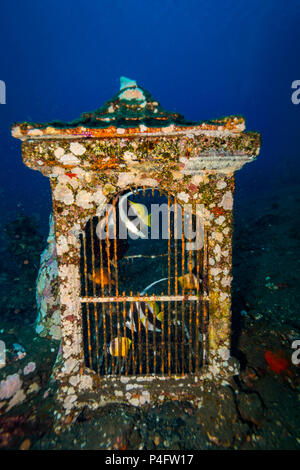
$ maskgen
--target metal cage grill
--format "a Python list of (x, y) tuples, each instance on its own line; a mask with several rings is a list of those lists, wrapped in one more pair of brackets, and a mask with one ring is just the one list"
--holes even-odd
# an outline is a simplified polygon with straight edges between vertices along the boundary
[[(81, 297), (85, 364), (100, 376), (115, 375), (182, 375), (199, 373), (206, 361), (208, 343), (207, 330), (209, 309), (208, 294), (207, 232), (204, 228), (203, 247), (197, 250), (187, 249), (188, 245), (182, 229), (181, 239), (175, 236), (178, 225), (177, 202), (175, 198), (160, 192), (143, 188), (132, 192), (132, 198), (139, 201), (164, 200), (167, 206), (169, 236), (167, 240), (120, 240), (117, 235), (118, 223), (118, 198), (113, 201), (112, 208), (115, 235), (113, 239), (109, 239), (109, 215), (91, 218), (81, 236)], [(98, 223), (105, 224), (107, 235), (106, 239), (99, 239), (97, 235)], [(148, 289), (142, 289), (142, 284), (153, 280)], [(182, 228), (184, 223), (184, 208), (180, 213)], [(174, 204), (175, 210), (171, 211), (171, 204)], [(155, 277), (164, 276), (156, 282)]]

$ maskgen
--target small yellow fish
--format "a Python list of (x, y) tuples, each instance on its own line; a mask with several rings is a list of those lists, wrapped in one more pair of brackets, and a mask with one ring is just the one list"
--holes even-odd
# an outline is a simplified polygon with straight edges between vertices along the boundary
[(132, 341), (131, 342), (130, 338), (124, 337), (115, 337), (111, 342), (108, 347), (108, 351), (112, 356), (119, 357), (126, 357), (130, 349)]
[(151, 227), (151, 214), (148, 214), (147, 208), (142, 204), (131, 202), (133, 201), (129, 201), (129, 202), (135, 210), (137, 213), (139, 217), (145, 225)]
[[(163, 318), (163, 314), (161, 311), (156, 314), (155, 315), (156, 319), (157, 318), (161, 323)], [(142, 317), (144, 318), (141, 318), (141, 321), (145, 327), (146, 325), (146, 317)], [(148, 325), (149, 323), (149, 318), (148, 320)]]
[(148, 304), (149, 305), (151, 310), (153, 313), (153, 314), (157, 316), (159, 313), (159, 306), (157, 302), (149, 301)]
[(197, 277), (192, 273), (188, 273), (184, 275), (179, 277), (178, 280), (181, 286), (184, 290), (192, 290), (197, 289), (197, 288), (199, 284)]
[(96, 268), (94, 273), (90, 273), (89, 272), (88, 277), (90, 281), (94, 281), (96, 285), (101, 285), (105, 286), (111, 284), (111, 285), (115, 285), (115, 282), (111, 275), (109, 275), (108, 270), (105, 268), (102, 269), (102, 281), (101, 278), (101, 269)]
[(151, 302), (148, 302), (152, 311), (154, 316), (161, 322), (163, 317), (163, 313), (160, 310), (159, 306), (157, 302), (149, 301)]
[[(149, 312), (152, 313), (153, 318), (154, 316), (161, 322), (163, 317), (163, 313), (160, 311), (159, 306), (157, 302), (150, 301), (146, 303), (149, 305), (148, 312), (148, 325), (150, 320), (149, 317)], [(141, 316), (141, 320), (144, 326), (146, 325), (146, 318), (145, 316)], [(145, 314), (146, 316), (146, 311)], [(154, 317), (153, 320), (154, 322)]]

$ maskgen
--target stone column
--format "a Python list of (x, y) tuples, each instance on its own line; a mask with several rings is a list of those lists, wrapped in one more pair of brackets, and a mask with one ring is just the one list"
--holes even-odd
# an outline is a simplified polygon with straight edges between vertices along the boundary
[(209, 370), (215, 374), (220, 374), (226, 376), (230, 372), (234, 372), (228, 368), (232, 367), (230, 359), (231, 321), (231, 298), (232, 264), (233, 204), (234, 182), (234, 175), (218, 174), (214, 181), (212, 188), (215, 200), (214, 207), (210, 206), (211, 216), (212, 214), (208, 238), (208, 260), (209, 294), (209, 319), (208, 338), (209, 344)]

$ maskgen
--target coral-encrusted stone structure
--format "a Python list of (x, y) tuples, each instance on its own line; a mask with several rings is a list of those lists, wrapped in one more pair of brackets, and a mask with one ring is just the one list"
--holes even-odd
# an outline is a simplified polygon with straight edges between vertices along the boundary
[(49, 235), (47, 241), (47, 247), (41, 255), (40, 264), (36, 288), (36, 299), (38, 315), (36, 321), (36, 331), (41, 337), (45, 337), (49, 339), (60, 340), (61, 338), (61, 321), (58, 285), (58, 272), (56, 250), (56, 245), (54, 223), (53, 217), (51, 213), (50, 220), (50, 226)]
[[(151, 95), (134, 81), (122, 77), (120, 92), (102, 107), (94, 112), (83, 114), (79, 120), (69, 123), (54, 122), (46, 125), (25, 123), (13, 125), (12, 135), (22, 140), (23, 161), (28, 167), (39, 171), (50, 179), (53, 196), (53, 209), (58, 269), (58, 280), (61, 316), (62, 352), (55, 368), (55, 376), (60, 384), (58, 397), (62, 405), (64, 422), (70, 422), (75, 410), (87, 405), (95, 407), (113, 400), (128, 401), (136, 406), (154, 399), (160, 400), (183, 396), (196, 399), (200, 381), (207, 379), (223, 379), (236, 373), (230, 357), (231, 315), (231, 254), (232, 248), (234, 172), (258, 156), (260, 145), (260, 134), (252, 132), (244, 132), (245, 126), (244, 119), (238, 116), (200, 122), (188, 122), (179, 114), (165, 111)], [(172, 378), (134, 377), (102, 379), (85, 367), (83, 353), (82, 321), (80, 297), (80, 235), (89, 219), (102, 213), (104, 205), (126, 189), (143, 186), (165, 190), (184, 203), (194, 202), (199, 205), (204, 223), (209, 232), (208, 246), (209, 286), (208, 364), (199, 377), (181, 379), (185, 386), (178, 387), (178, 379)]]

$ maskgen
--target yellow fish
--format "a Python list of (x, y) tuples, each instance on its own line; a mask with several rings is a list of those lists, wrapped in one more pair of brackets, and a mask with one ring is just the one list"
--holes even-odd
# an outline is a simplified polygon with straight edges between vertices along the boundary
[(197, 288), (199, 284), (197, 277), (192, 273), (188, 273), (184, 275), (179, 277), (178, 280), (181, 286), (184, 290), (192, 290), (197, 289)]
[[(148, 324), (150, 321), (150, 325), (151, 323), (149, 317), (149, 310), (152, 314), (154, 318), (154, 315), (161, 323), (163, 316), (163, 315), (159, 308), (159, 306), (157, 302), (150, 301), (146, 303), (149, 305), (148, 316)], [(146, 318), (145, 316), (141, 316), (141, 320), (144, 326), (146, 323)], [(153, 318), (152, 317), (152, 322), (153, 320)]]
[[(162, 312), (159, 312), (156, 316), (155, 314), (156, 319), (157, 319), (161, 322), (162, 322), (163, 316)], [(148, 327), (151, 332), (153, 330), (153, 326), (150, 322), (148, 318)], [(144, 317), (142, 318), (141, 319), (142, 324), (146, 327), (146, 317)], [(156, 328), (157, 331), (161, 331), (160, 330)], [(149, 326), (150, 323), (150, 328)]]
[(132, 341), (129, 338), (125, 337), (115, 337), (111, 342), (108, 347), (108, 350), (111, 355), (117, 357), (126, 357), (131, 346)]
[(148, 214), (147, 208), (142, 204), (131, 202), (133, 201), (129, 201), (129, 202), (135, 210), (140, 218), (144, 224), (150, 227), (151, 227), (151, 214)]
[(163, 313), (160, 310), (159, 306), (157, 302), (149, 301), (151, 302), (148, 302), (153, 313), (159, 320), (161, 322), (163, 317)]
[(103, 281), (103, 286), (110, 285), (108, 284), (115, 285), (115, 282), (111, 275), (109, 275), (108, 271), (106, 268), (102, 268), (102, 279), (101, 276), (101, 270), (96, 268), (94, 273), (90, 273), (89, 272), (88, 277), (90, 281), (94, 281), (96, 285), (101, 285)]

